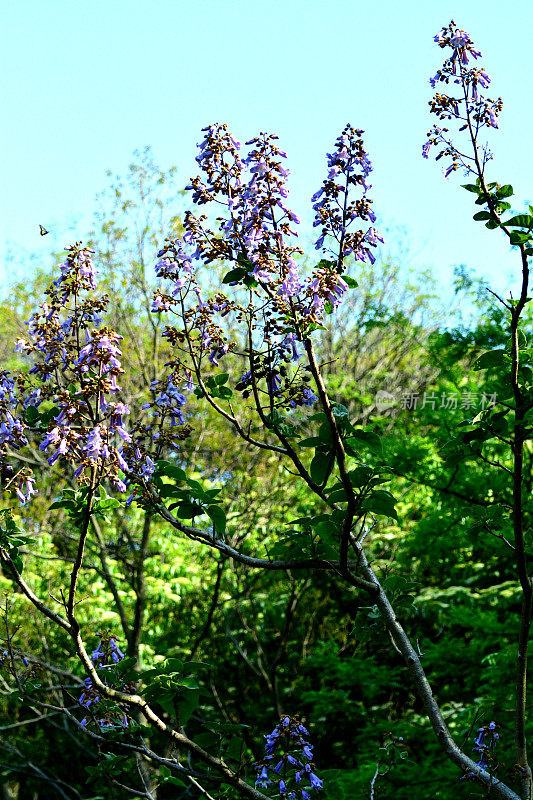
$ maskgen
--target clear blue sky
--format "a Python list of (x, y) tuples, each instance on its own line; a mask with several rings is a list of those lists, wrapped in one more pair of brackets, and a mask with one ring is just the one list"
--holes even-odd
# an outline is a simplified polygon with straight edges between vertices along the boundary
[[(195, 171), (194, 159), (200, 128), (212, 121), (226, 121), (242, 141), (261, 130), (277, 132), (290, 160), (293, 209), (304, 213), (324, 174), (324, 155), (347, 121), (363, 129), (375, 169), (373, 176), (375, 209), (389, 230), (389, 251), (397, 251), (395, 226), (402, 226), (413, 264), (433, 267), (446, 287), (454, 264), (464, 263), (489, 276), (493, 287), (505, 292), (509, 267), (515, 262), (498, 236), (472, 221), (472, 197), (459, 187), (461, 176), (443, 179), (441, 163), (421, 160), (421, 147), (431, 123), (426, 103), (432, 94), (428, 81), (440, 64), (442, 52), (431, 39), (452, 16), (484, 53), (483, 64), (493, 79), (490, 96), (502, 95), (505, 103), (500, 130), (491, 137), (495, 159), (489, 173), (495, 180), (513, 184), (522, 201), (533, 201), (531, 55), (533, 11), (530, 0), (517, 0), (510, 7), (494, 0), (463, 0), (459, 3), (382, 0), (373, 4), (356, 0), (272, 0), (268, 2), (225, 0), (151, 0), (91, 0), (85, 4), (65, 0), (22, 0), (3, 4), (0, 38), (0, 57), (3, 80), (0, 89), (1, 132), (0, 285), (6, 286), (13, 276), (4, 259), (9, 247), (40, 253), (45, 264), (51, 249), (59, 250), (89, 227), (95, 196), (106, 184), (105, 169), (124, 172), (134, 149), (149, 143), (163, 168), (176, 163), (183, 186)], [(53, 233), (41, 240), (38, 223), (46, 225)]]

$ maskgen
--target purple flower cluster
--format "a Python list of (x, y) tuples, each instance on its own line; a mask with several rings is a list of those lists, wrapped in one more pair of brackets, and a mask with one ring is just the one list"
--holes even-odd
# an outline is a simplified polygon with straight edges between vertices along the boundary
[(161, 456), (165, 450), (174, 451), (179, 448), (179, 443), (190, 435), (192, 428), (188, 425), (183, 412), (187, 399), (185, 392), (193, 389), (190, 371), (184, 370), (184, 384), (182, 390), (178, 386), (178, 382), (182, 383), (179, 373), (179, 361), (174, 369), (163, 378), (153, 381), (149, 388), (155, 398), (142, 406), (142, 410), (149, 410), (148, 418), (137, 422), (132, 431), (133, 439), (124, 445), (124, 452), (131, 474), (139, 485), (140, 495), (134, 490), (127, 501), (127, 506), (135, 499), (140, 500), (145, 494), (145, 484), (149, 482), (156, 468), (155, 460)]
[(348, 289), (348, 285), (340, 275), (336, 271), (326, 268), (319, 267), (315, 270), (313, 280), (309, 283), (308, 290), (310, 296), (309, 313), (313, 318), (318, 319), (322, 317), (326, 303), (330, 303), (334, 310), (341, 303), (343, 295)]
[[(80, 249), (76, 246), (67, 250), (68, 254), (66, 261), (60, 265), (61, 274), (55, 282), (54, 280), (54, 286), (57, 288), (74, 275), (78, 284), (78, 288), (92, 289), (96, 289), (96, 277), (97, 271), (91, 258), (94, 251), (87, 248)], [(70, 287), (65, 290), (67, 296), (70, 295)]]
[[(490, 722), (488, 725), (478, 728), (476, 737), (474, 744), (473, 751), (481, 756), (475, 764), (483, 770), (493, 768), (494, 755), (496, 744), (499, 738), (497, 731), (497, 726), (495, 722)], [(462, 777), (462, 781), (475, 778), (475, 773), (469, 772)]]
[[(84, 689), (78, 701), (85, 709), (91, 709), (92, 719), (101, 729), (120, 727), (128, 727), (128, 718), (124, 709), (118, 705), (115, 709), (106, 709), (103, 716), (99, 716), (99, 708), (101, 701), (98, 691), (93, 685), (91, 678), (87, 677), (84, 681)], [(96, 648), (91, 655), (91, 660), (98, 672), (110, 668), (124, 659), (124, 655), (117, 645), (116, 636), (103, 633), (99, 633), (100, 640)], [(132, 684), (124, 684), (120, 687), (122, 691), (133, 691)], [(81, 726), (86, 726), (90, 720), (86, 715), (81, 722)]]
[[(12, 655), (8, 649), (4, 649), (0, 654), (0, 668), (4, 667), (5, 662), (7, 664), (11, 672), (13, 671)], [(19, 653), (18, 657), (26, 668), (30, 668), (30, 663), (28, 659), (25, 655)], [(14, 662), (14, 655), (13, 660)]]
[[(337, 140), (335, 150), (328, 155), (328, 176), (314, 198), (315, 224), (321, 226), (321, 237), (317, 245), (322, 248), (326, 235), (336, 239), (338, 246), (337, 262), (322, 261), (306, 280), (299, 273), (297, 256), (302, 250), (293, 244), (300, 220), (288, 206), (286, 153), (278, 147), (276, 135), (261, 133), (245, 143), (246, 152), (223, 124), (215, 123), (203, 129), (204, 137), (196, 160), (202, 171), (187, 187), (196, 206), (215, 204), (219, 214), (215, 221), (204, 214), (187, 213), (184, 222), (184, 237), (167, 241), (157, 256), (156, 274), (165, 282), (154, 296), (153, 312), (173, 311), (183, 325), (168, 325), (162, 334), (178, 355), (167, 363), (171, 372), (168, 386), (151, 405), (161, 422), (165, 416), (175, 425), (184, 425), (181, 408), (184, 401), (181, 388), (186, 377), (218, 366), (227, 352), (242, 351), (242, 342), (228, 339), (228, 325), (221, 319), (232, 314), (232, 322), (246, 324), (244, 356), (248, 369), (235, 388), (265, 409), (313, 405), (317, 397), (306, 384), (307, 377), (300, 366), (289, 366), (301, 358), (305, 348), (298, 348), (310, 326), (322, 323), (324, 314), (336, 309), (349, 285), (342, 277), (345, 257), (374, 263), (374, 249), (382, 239), (371, 224), (376, 220), (368, 196), (371, 165), (361, 137), (362, 132), (347, 125)], [(201, 267), (223, 261), (230, 267), (222, 283), (246, 289), (246, 300), (240, 303), (221, 293), (205, 298)], [(365, 223), (363, 230), (354, 230), (357, 218)], [(357, 200), (351, 197), (354, 189), (361, 193)], [(189, 361), (182, 358), (188, 351)]]
[(26, 409), (28, 405), (24, 400), (20, 404), (19, 392), (19, 386), (10, 372), (1, 370), (0, 375), (0, 469), (6, 480), (6, 488), (11, 486), (23, 506), (36, 492), (32, 470), (24, 467), (15, 474), (12, 467), (7, 462), (9, 451), (15, 451), (28, 444), (25, 425), (21, 418), (17, 416), (17, 409), (19, 405)]
[[(314, 394), (314, 392), (307, 386), (303, 387), (301, 403), (307, 406), (312, 406), (318, 400), (318, 396)], [(295, 404), (296, 405), (295, 401), (291, 401)]]
[(191, 277), (194, 271), (191, 255), (187, 251), (186, 246), (180, 238), (165, 241), (164, 247), (158, 253), (159, 260), (154, 268), (158, 279), (171, 281), (171, 296), (166, 295), (161, 289), (154, 292), (154, 298), (151, 309), (155, 313), (170, 310), (174, 299), (183, 289), (191, 284)]
[[(156, 395), (153, 401), (144, 405), (143, 409), (151, 408), (153, 418), (162, 417), (169, 420), (171, 426), (182, 426), (186, 424), (182, 409), (186, 402), (186, 396), (178, 388), (175, 384), (176, 375), (171, 373), (166, 379), (156, 380), (151, 383), (150, 390)], [(155, 439), (159, 435), (155, 432)]]
[[(431, 110), (440, 121), (455, 120), (459, 122), (459, 131), (468, 131), (469, 136), (476, 144), (479, 132), (483, 127), (498, 128), (498, 116), (504, 106), (501, 98), (495, 101), (480, 94), (479, 88), (486, 89), (492, 81), (483, 67), (469, 66), (471, 60), (477, 61), (482, 55), (467, 32), (458, 28), (452, 20), (448, 26), (443, 28), (434, 38), (441, 48), (451, 48), (452, 53), (430, 81), (430, 85), (434, 90), (442, 82), (447, 88), (450, 84), (459, 86), (457, 96), (437, 92), (429, 103)], [(431, 146), (436, 146), (440, 148), (436, 158), (451, 157), (451, 163), (444, 169), (445, 178), (458, 168), (464, 168), (466, 172), (475, 172), (474, 159), (460, 152), (450, 139), (447, 126), (434, 125), (422, 149), (422, 156), (428, 159)], [(483, 152), (483, 166), (492, 157), (486, 145)]]
[[(469, 35), (466, 31), (456, 28), (453, 20), (449, 28), (443, 27), (439, 33), (435, 35), (434, 40), (442, 48), (450, 45), (453, 49), (453, 53), (450, 60), (453, 65), (453, 74), (458, 75), (457, 68), (458, 64), (466, 66), (470, 61), (471, 57), (475, 59), (482, 57), (482, 53), (474, 47), (474, 43)], [(431, 84), (434, 89), (438, 76), (431, 80)]]
[[(338, 259), (337, 266), (340, 270), (344, 258), (351, 255), (357, 260), (375, 262), (375, 256), (371, 249), (383, 240), (372, 226), (364, 230), (350, 231), (350, 226), (357, 220), (374, 223), (376, 218), (371, 206), (372, 201), (368, 198), (367, 193), (371, 186), (367, 184), (367, 179), (372, 169), (362, 138), (363, 131), (347, 125), (336, 141), (336, 149), (327, 155), (328, 174), (321, 187), (312, 197), (315, 214), (314, 227), (320, 227), (321, 233), (315, 244), (315, 249), (323, 249), (326, 237), (331, 237), (337, 242), (336, 255)], [(361, 189), (362, 196), (355, 200), (349, 196), (350, 190), (354, 187)]]
[(205, 137), (199, 145), (200, 153), (196, 159), (205, 176), (192, 179), (188, 189), (193, 191), (193, 202), (200, 205), (214, 201), (225, 208), (225, 215), (218, 218), (219, 232), (215, 234), (204, 226), (205, 217), (198, 218), (191, 214), (186, 215), (184, 242), (197, 247), (193, 257), (201, 258), (206, 264), (218, 258), (237, 262), (239, 257), (247, 259), (250, 265), (249, 273), (262, 282), (279, 284), (285, 282), (284, 291), (295, 291), (299, 284), (293, 254), (300, 249), (286, 244), (285, 238), (298, 235), (292, 226), (300, 221), (296, 214), (288, 208), (285, 201), (288, 195), (286, 184), (289, 171), (281, 165), (287, 154), (276, 146), (277, 135), (263, 133), (245, 143), (251, 149), (243, 159), (240, 154), (241, 145), (227, 130), (227, 126), (216, 123), (203, 129)]
[(266, 736), (265, 755), (262, 761), (256, 764), (257, 778), (255, 784), (257, 788), (266, 789), (273, 787), (280, 795), (288, 800), (311, 800), (310, 791), (323, 789), (323, 781), (315, 774), (313, 760), (313, 747), (304, 737), (309, 735), (307, 730), (298, 719), (287, 716), (283, 716), (272, 732)]
[[(126, 485), (120, 474), (131, 471), (123, 453), (123, 444), (131, 442), (131, 436), (125, 428), (123, 420), (130, 410), (119, 398), (120, 388), (116, 380), (122, 374), (120, 342), (123, 338), (114, 331), (101, 326), (101, 316), (108, 302), (106, 297), (90, 296), (96, 286), (96, 272), (91, 257), (93, 251), (77, 243), (67, 249), (67, 258), (60, 267), (60, 275), (47, 291), (49, 298), (28, 321), (28, 339), (19, 339), (16, 346), (17, 351), (35, 360), (27, 376), (19, 377), (25, 393), (22, 404), (25, 409), (38, 408), (43, 401), (51, 403), (59, 409), (38, 445), (40, 450), (46, 453), (50, 466), (64, 460), (75, 468), (74, 476), (83, 482), (88, 469), (96, 469), (98, 479), (107, 478), (119, 491), (126, 492)], [(0, 434), (12, 448), (28, 443), (22, 433), (22, 423), (6, 412)], [(34, 493), (31, 475), (26, 472), (16, 490), (22, 502)], [(13, 404), (13, 380), (5, 376), (0, 388), (0, 415), (3, 411), (2, 396)]]

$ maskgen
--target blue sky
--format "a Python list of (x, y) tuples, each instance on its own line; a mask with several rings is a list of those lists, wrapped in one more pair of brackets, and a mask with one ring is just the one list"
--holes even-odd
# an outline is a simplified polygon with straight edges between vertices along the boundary
[[(177, 165), (183, 186), (196, 171), (194, 161), (201, 127), (212, 121), (227, 122), (241, 141), (262, 130), (278, 133), (291, 170), (291, 207), (305, 216), (310, 197), (324, 178), (324, 156), (347, 121), (363, 129), (374, 167), (373, 194), (376, 213), (388, 230), (387, 250), (394, 255), (406, 244), (409, 265), (434, 268), (443, 288), (449, 285), (453, 265), (464, 263), (489, 277), (492, 287), (503, 293), (516, 282), (508, 273), (517, 263), (500, 237), (472, 221), (472, 196), (460, 188), (461, 175), (444, 180), (441, 164), (421, 159), (421, 146), (431, 125), (427, 105), (432, 93), (428, 83), (443, 55), (431, 39), (451, 17), (470, 34), (484, 55), (483, 64), (493, 79), (490, 96), (505, 98), (501, 126), (490, 141), (496, 158), (489, 169), (489, 178), (514, 185), (518, 195), (516, 209), (533, 200), (533, 170), (530, 145), (533, 112), (530, 100), (530, 53), (533, 10), (529, 0), (518, 0), (508, 7), (492, 0), (456, 3), (385, 0), (374, 4), (352, 0), (280, 0), (237, 2), (233, 0), (151, 0), (92, 0), (85, 4), (62, 0), (21, 0), (3, 5), (0, 56), (3, 80), (0, 90), (1, 127), (0, 140), (0, 287), (6, 288), (15, 275), (13, 263), (5, 260), (10, 249), (19, 253), (16, 276), (31, 275), (22, 254), (37, 252), (45, 266), (51, 250), (59, 250), (89, 229), (95, 195), (106, 185), (105, 171), (124, 172), (135, 149), (149, 144), (162, 167)], [(40, 222), (52, 231), (49, 237), (38, 236)]]

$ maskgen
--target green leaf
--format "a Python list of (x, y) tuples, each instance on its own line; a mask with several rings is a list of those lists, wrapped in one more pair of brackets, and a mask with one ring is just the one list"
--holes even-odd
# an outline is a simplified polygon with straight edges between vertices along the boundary
[(203, 493), (203, 489), (202, 484), (198, 481), (194, 479), (190, 478), (186, 478), (186, 481), (190, 488), (194, 490), (199, 493)]
[(223, 509), (218, 506), (214, 505), (208, 507), (206, 511), (207, 515), (210, 517), (214, 524), (216, 531), (221, 534), (225, 533), (226, 527), (226, 515)]
[(505, 363), (505, 353), (503, 349), (495, 349), (484, 353), (474, 362), (473, 369), (478, 370), (496, 367), (502, 367)]
[(58, 416), (61, 410), (56, 406), (52, 406), (51, 408), (45, 411), (40, 414), (41, 418), (41, 423), (44, 428), (57, 416)]
[(328, 453), (317, 452), (312, 460), (310, 467), (310, 473), (313, 480), (318, 484), (322, 484), (327, 476), (331, 463), (331, 455)]
[(178, 706), (179, 721), (182, 726), (186, 724), (198, 706), (199, 704), (199, 692), (196, 690), (190, 690), (186, 692), (184, 699), (179, 701)]
[(73, 510), (77, 508), (76, 503), (72, 500), (62, 499), (53, 502), (50, 506), (50, 510), (64, 508), (69, 510)]
[(318, 330), (327, 330), (326, 326), (313, 322), (308, 326), (306, 327), (305, 332), (308, 337), (311, 333), (312, 333)]
[(500, 214), (510, 209), (511, 208), (511, 204), (507, 202), (501, 201), (496, 204), (496, 209)]
[(331, 428), (329, 422), (323, 422), (320, 426), (318, 433), (318, 437), (321, 443), (329, 445), (333, 442)]
[(479, 194), (481, 190), (481, 187), (473, 184), (465, 184), (467, 185), (462, 185), (461, 188), (463, 188), (468, 191), (474, 193)]
[(381, 453), (382, 446), (380, 437), (376, 434), (370, 431), (366, 431), (361, 429), (354, 429), (351, 436), (346, 439), (347, 443), (355, 447), (359, 444), (362, 444), (375, 453)]
[(16, 570), (19, 574), (22, 574), (23, 570), (23, 564), (22, 560), (18, 554), (14, 555), (16, 554), (10, 553), (11, 556), (13, 564)]
[(288, 531), (291, 535), (277, 541), (269, 551), (269, 558), (284, 560), (288, 558), (299, 557), (310, 552), (312, 540), (308, 532), (292, 531)]
[(183, 469), (170, 462), (162, 460), (156, 461), (156, 475), (163, 475), (173, 479), (179, 482), (186, 480), (186, 474)]
[(325, 519), (320, 519), (313, 527), (316, 534), (322, 539), (328, 540), (326, 539), (334, 540), (337, 536), (340, 530), (340, 524), (330, 515), (325, 515)]
[(514, 231), (510, 235), (510, 243), (513, 245), (524, 243), (531, 240), (533, 237), (529, 233)]
[(488, 440), (493, 438), (494, 434), (488, 430), (481, 427), (472, 430), (461, 433), (458, 438), (463, 441), (464, 444), (470, 444), (476, 442), (480, 443)]
[(526, 214), (521, 214), (515, 216), (508, 220), (506, 220), (504, 224), (511, 227), (522, 227), (533, 228), (533, 216)]
[(35, 426), (40, 416), (38, 411), (34, 406), (30, 406), (24, 411), (24, 416), (26, 424), (30, 426)]
[(342, 278), (350, 288), (357, 288), (358, 284), (358, 282), (352, 277), (348, 275), (343, 275)]
[(495, 229), (499, 227), (499, 223), (494, 220), (490, 219), (485, 225), (486, 228), (491, 229)]
[(496, 190), (495, 195), (498, 199), (500, 199), (512, 196), (514, 193), (512, 185), (507, 184), (500, 187)]
[(397, 513), (394, 507), (396, 501), (392, 494), (384, 490), (377, 490), (362, 503), (362, 510), (390, 517), (398, 521)]
[(328, 496), (328, 500), (332, 503), (339, 503), (348, 502), (348, 498), (345, 490), (341, 488), (331, 492)]
[(485, 211), (481, 211), (481, 212), (476, 213), (473, 217), (474, 220), (479, 221), (483, 220), (487, 220), (491, 218), (491, 214), (489, 212)]
[(370, 467), (364, 466), (360, 466), (348, 472), (351, 484), (354, 488), (360, 488), (366, 485), (370, 481), (374, 474), (374, 471)]
[(241, 281), (247, 274), (247, 270), (243, 268), (239, 267), (233, 269), (227, 273), (223, 278), (221, 283), (226, 284), (235, 283)]
[(181, 519), (191, 519), (204, 513), (204, 511), (200, 505), (196, 503), (190, 501), (186, 501), (179, 504), (175, 512), (175, 516)]
[(343, 444), (345, 452), (348, 456), (354, 457), (358, 457), (358, 452), (346, 441), (348, 440), (344, 440)]
[(137, 659), (134, 657), (126, 657), (114, 665), (113, 666), (113, 672), (121, 676), (123, 680), (134, 680), (138, 678), (138, 676), (134, 669), (135, 664), (137, 663)]
[(317, 437), (310, 437), (300, 441), (297, 443), (300, 447), (307, 448), (315, 447), (320, 444), (321, 440)]
[(190, 788), (190, 784), (186, 781), (176, 776), (172, 776), (165, 780), (165, 782), (180, 787)]
[(239, 266), (244, 268), (246, 272), (250, 272), (254, 269), (254, 265), (251, 260), (247, 258), (243, 252), (239, 252), (237, 256), (237, 262)]
[(345, 421), (349, 419), (349, 412), (347, 408), (343, 405), (339, 403), (333, 403), (332, 406), (332, 411), (333, 415), (337, 421)]

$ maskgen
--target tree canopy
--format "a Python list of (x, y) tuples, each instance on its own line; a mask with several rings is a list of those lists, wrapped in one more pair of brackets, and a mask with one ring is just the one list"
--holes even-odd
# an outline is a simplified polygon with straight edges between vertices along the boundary
[[(422, 150), (447, 159), (446, 176), (465, 169), (473, 182), (464, 185), (479, 209), (473, 218), (507, 239), (522, 276), (520, 297), (498, 298), (464, 274), (457, 280), (457, 304), (470, 310), (464, 321), (451, 322), (434, 277), (382, 258), (368, 180), (372, 169), (361, 130), (346, 125), (328, 156), (326, 179), (313, 197), (318, 259), (299, 246), (297, 215), (288, 207), (285, 159), (276, 135), (261, 133), (243, 146), (218, 122), (205, 128), (197, 160), (201, 173), (180, 193), (175, 170), (161, 171), (147, 150), (137, 154), (125, 179), (111, 175), (87, 243), (70, 244), (57, 267), (16, 288), (0, 309), (6, 339), (0, 353), (0, 464), (4, 497), (0, 514), (2, 615), (0, 756), (4, 800), (165, 798), (417, 798), (494, 797), (531, 799), (532, 781), (527, 752), (527, 655), (532, 599), (530, 538), (533, 385), (529, 280), (533, 215), (511, 209), (512, 186), (485, 180), (490, 153), (479, 141), (482, 131), (497, 127), (502, 104), (480, 94), (490, 83), (470, 36), (451, 22), (435, 39), (449, 56), (431, 82), (437, 91), (430, 105), (438, 120)], [(465, 149), (456, 145), (443, 120), (468, 137)]]

